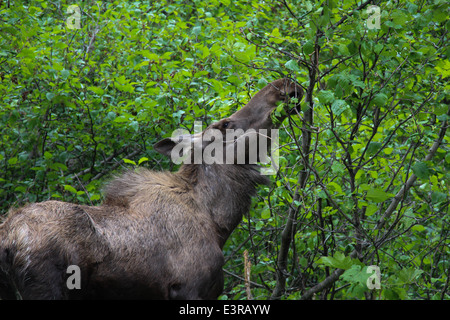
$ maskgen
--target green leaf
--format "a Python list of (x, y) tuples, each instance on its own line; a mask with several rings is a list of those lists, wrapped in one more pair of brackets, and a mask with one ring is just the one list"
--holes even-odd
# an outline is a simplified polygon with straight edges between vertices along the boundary
[(401, 26), (402, 26), (407, 22), (408, 18), (409, 15), (405, 12), (398, 10), (397, 10), (393, 12), (391, 16), (394, 24)]
[(368, 284), (368, 280), (370, 276), (370, 273), (367, 273), (367, 267), (355, 264), (350, 267), (352, 268), (347, 270), (341, 275), (340, 279), (350, 284), (350, 286), (348, 291), (350, 296), (360, 299), (364, 298), (364, 292), (369, 291)]
[(348, 104), (343, 100), (335, 100), (332, 105), (331, 108), (335, 116), (340, 116), (343, 112), (349, 108)]
[(427, 178), (431, 175), (430, 174), (427, 164), (423, 162), (417, 162), (413, 165), (412, 169), (415, 175), (421, 179), (429, 179)]
[(446, 163), (450, 163), (450, 153), (447, 153), (445, 157), (445, 159)]
[(331, 189), (333, 189), (340, 194), (342, 194), (342, 189), (340, 185), (335, 182), (331, 181), (333, 182), (328, 183), (327, 187), (331, 187)]
[(279, 28), (274, 28), (271, 34), (272, 38), (271, 36), (270, 41), (275, 43), (278, 44), (282, 43), (285, 40), (281, 39), (280, 40), (281, 35), (279, 31)]
[(257, 86), (260, 90), (261, 89), (267, 85), (268, 83), (268, 81), (264, 78), (261, 77), (258, 81)]
[(197, 36), (201, 33), (202, 29), (202, 27), (200, 26), (195, 26), (194, 28), (193, 26), (192, 33), (196, 36)]
[(72, 193), (77, 194), (77, 190), (73, 187), (69, 185), (65, 185), (64, 188), (64, 190), (68, 191)]
[(332, 91), (327, 90), (323, 90), (318, 93), (318, 97), (319, 101), (323, 104), (327, 104), (332, 102), (335, 99), (334, 94)]
[(271, 36), (276, 37), (280, 37), (281, 35), (279, 31), (279, 28), (274, 28), (271, 34)]
[(261, 218), (264, 219), (269, 219), (271, 215), (270, 214), (270, 209), (266, 208), (268, 209), (263, 210), (261, 213)]
[(388, 98), (385, 94), (381, 93), (378, 94), (374, 96), (376, 97), (373, 98), (373, 102), (376, 106), (381, 107), (385, 106)]
[(367, 206), (365, 213), (366, 216), (372, 216), (378, 209), (379, 208), (375, 205), (371, 204)]
[(422, 225), (415, 225), (410, 229), (412, 230), (420, 232), (425, 230), (425, 227)]
[(18, 187), (14, 188), (14, 191), (17, 192), (25, 193), (26, 191), (26, 187), (24, 186), (16, 186)]
[(358, 284), (365, 286), (367, 285), (367, 281), (371, 273), (367, 273), (367, 267), (363, 267), (360, 265), (354, 264), (342, 274), (341, 279), (351, 283)]
[(366, 195), (366, 198), (371, 201), (377, 203), (383, 202), (390, 198), (394, 196), (393, 194), (387, 193), (377, 188), (373, 188), (369, 189)]
[(53, 170), (59, 170), (57, 171), (61, 170), (64, 171), (68, 170), (67, 166), (61, 163), (52, 163), (47, 166)]
[(302, 50), (303, 48), (303, 53), (306, 55), (308, 55), (314, 52), (314, 45), (312, 41), (308, 41), (303, 45)]
[(64, 80), (68, 78), (70, 75), (70, 71), (65, 69), (64, 68), (61, 72), (61, 75)]
[(90, 200), (93, 201), (100, 200), (101, 198), (100, 194), (93, 194), (95, 195), (91, 195)]
[(383, 143), (377, 142), (370, 142), (367, 148), (367, 155), (370, 156), (371, 156), (377, 153), (380, 148), (381, 148), (382, 144)]
[(295, 59), (294, 61), (293, 59), (285, 63), (285, 67), (289, 70), (297, 72), (301, 71), (301, 70), (298, 65), (298, 64)]
[(135, 161), (127, 159), (124, 158), (123, 161), (128, 164), (130, 164), (137, 165)]
[(138, 165), (139, 165), (144, 162), (150, 160), (146, 157), (143, 157), (138, 160)]
[(447, 200), (448, 194), (437, 191), (432, 191), (431, 194), (431, 199), (433, 204), (437, 204), (443, 202)]
[(50, 92), (47, 92), (46, 95), (47, 100), (51, 101), (55, 96), (54, 93)]
[(394, 287), (392, 288), (388, 288), (383, 291), (383, 295), (384, 295), (386, 299), (391, 300), (402, 300), (406, 299), (407, 295), (406, 290), (403, 288), (398, 287)]
[(342, 164), (338, 162), (334, 162), (332, 166), (331, 167), (333, 173), (339, 173), (337, 174), (343, 173), (345, 169), (345, 165)]
[(319, 198), (323, 199), (327, 199), (327, 195), (326, 194), (322, 189), (318, 189), (316, 192), (316, 196)]
[(339, 53), (345, 56), (351, 55), (350, 54), (349, 50), (347, 46), (343, 44), (340, 44), (338, 49)]
[(104, 94), (104, 90), (101, 88), (93, 86), (89, 86), (88, 89), (93, 92), (99, 95), (103, 95)]
[(444, 59), (437, 62), (435, 68), (442, 76), (444, 78), (450, 76), (450, 62), (448, 59)]
[(396, 284), (398, 285), (409, 284), (413, 282), (417, 277), (421, 275), (424, 271), (419, 269), (413, 268), (405, 268), (401, 270), (400, 270), (397, 275), (400, 282)]
[(131, 121), (129, 125), (135, 132), (138, 132), (139, 128), (139, 122), (134, 120), (135, 121)]
[(333, 256), (334, 257), (327, 256), (329, 257), (322, 256), (318, 261), (318, 263), (320, 263), (330, 267), (342, 269), (346, 270), (350, 268), (354, 263), (350, 257), (346, 257), (345, 255), (340, 252), (336, 252)]

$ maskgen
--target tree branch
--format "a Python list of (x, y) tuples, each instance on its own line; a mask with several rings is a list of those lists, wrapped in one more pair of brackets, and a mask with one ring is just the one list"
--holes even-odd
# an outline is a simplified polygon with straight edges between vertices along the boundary
[[(312, 98), (315, 85), (317, 81), (316, 77), (318, 69), (318, 60), (320, 48), (319, 43), (321, 33), (319, 30), (316, 34), (314, 53), (311, 58), (312, 63), (309, 69), (309, 83), (305, 98), (308, 108), (304, 113), (304, 120), (302, 130), (302, 156), (304, 165), (304, 169), (300, 173), (298, 180), (298, 184), (299, 188), (304, 188), (308, 177), (309, 159), (311, 140), (311, 127), (313, 124), (313, 111), (314, 103)], [(290, 206), (286, 223), (281, 235), (281, 243), (277, 261), (277, 283), (270, 299), (279, 299), (285, 290), (286, 280), (288, 274), (287, 269), (287, 263), (289, 248), (293, 239), (295, 222), (299, 207), (294, 206)], [(293, 204), (300, 199), (300, 194), (297, 188), (293, 198)]]
[[(393, 197), (392, 201), (389, 206), (386, 210), (383, 216), (379, 221), (376, 227), (378, 229), (382, 229), (386, 221), (392, 214), (399, 203), (404, 197), (417, 179), (417, 177), (413, 172), (404, 185), (397, 194)], [(446, 133), (448, 126), (448, 122), (446, 119), (443, 123), (440, 131), (438, 137), (429, 150), (429, 152), (424, 161), (428, 161), (432, 159), (437, 150), (442, 143), (444, 137)], [(450, 117), (450, 107), (448, 113)]]
[[(415, 182), (417, 178), (415, 174), (412, 174), (405, 184), (397, 194), (393, 198), (391, 203), (380, 220), (376, 228), (379, 229), (383, 227), (386, 221), (391, 215), (399, 203), (403, 198)], [(345, 270), (341, 269), (336, 269), (330, 276), (326, 277), (323, 281), (311, 288), (302, 295), (301, 299), (306, 300), (311, 299), (314, 294), (323, 290), (331, 286), (334, 282), (338, 280)], [(448, 120), (445, 120), (442, 125), (438, 137), (433, 144), (429, 151), (428, 155), (425, 157), (425, 161), (428, 161), (432, 159), (440, 145), (441, 145), (446, 133), (448, 126)], [(354, 258), (358, 255), (355, 249), (350, 255), (351, 258)], [(450, 107), (447, 114), (450, 116)]]

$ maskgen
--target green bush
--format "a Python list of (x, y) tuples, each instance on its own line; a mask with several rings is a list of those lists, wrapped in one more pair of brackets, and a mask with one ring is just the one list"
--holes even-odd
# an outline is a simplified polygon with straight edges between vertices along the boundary
[[(448, 299), (450, 154), (448, 145), (450, 53), (449, 45), (448, 1), (368, 1), (359, 3), (344, 0), (259, 2), (253, 1), (173, 1), (86, 1), (82, 2), (50, 1), (7, 1), (0, 10), (0, 182), (1, 213), (29, 202), (57, 199), (86, 204), (100, 204), (102, 181), (121, 167), (145, 166), (159, 170), (175, 169), (168, 161), (152, 150), (153, 143), (180, 127), (193, 130), (193, 120), (201, 120), (205, 126), (232, 113), (268, 82), (287, 75), (305, 87), (302, 112), (284, 121), (280, 137), (280, 168), (270, 187), (261, 187), (250, 213), (234, 233), (224, 249), (227, 262), (225, 291), (221, 299), (247, 299), (243, 252), (248, 250), (251, 267), (251, 294), (254, 299)], [(369, 289), (370, 265), (380, 269), (380, 289)]]

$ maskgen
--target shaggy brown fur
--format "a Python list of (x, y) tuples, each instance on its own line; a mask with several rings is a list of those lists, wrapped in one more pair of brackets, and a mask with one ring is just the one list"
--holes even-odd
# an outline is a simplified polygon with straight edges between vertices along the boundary
[[(222, 249), (225, 242), (249, 208), (258, 184), (267, 184), (267, 179), (260, 174), (256, 166), (251, 164), (183, 164), (178, 172), (154, 172), (143, 169), (127, 172), (113, 179), (105, 189), (105, 202), (99, 206), (87, 206), (55, 201), (30, 204), (17, 210), (12, 210), (0, 228), (0, 298), (7, 299), (141, 298), (158, 299), (216, 299), (223, 290), (222, 267), (224, 263)], [(270, 115), (278, 102), (288, 96), (301, 95), (301, 88), (284, 79), (270, 84), (259, 92), (246, 106), (226, 120), (236, 128), (269, 129), (273, 126)], [(81, 271), (81, 289), (69, 289), (66, 284), (68, 265), (78, 265)], [(158, 151), (168, 154), (176, 143), (170, 139), (165, 139), (155, 146)]]

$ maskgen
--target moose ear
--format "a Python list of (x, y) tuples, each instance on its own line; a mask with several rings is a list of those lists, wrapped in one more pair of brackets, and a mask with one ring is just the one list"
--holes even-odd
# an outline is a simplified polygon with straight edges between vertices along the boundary
[(176, 143), (170, 138), (166, 138), (154, 144), (154, 149), (158, 152), (164, 155), (169, 156), (171, 155), (172, 150), (176, 145)]

